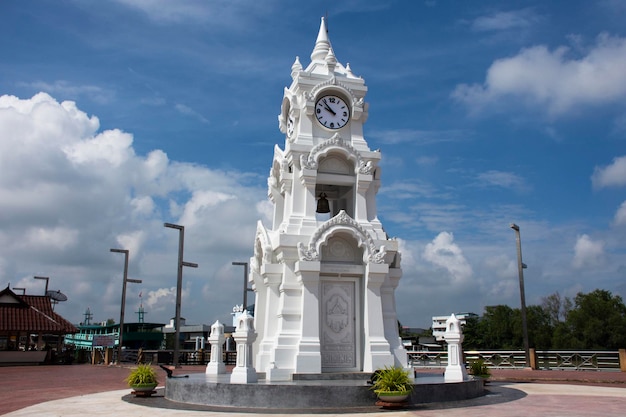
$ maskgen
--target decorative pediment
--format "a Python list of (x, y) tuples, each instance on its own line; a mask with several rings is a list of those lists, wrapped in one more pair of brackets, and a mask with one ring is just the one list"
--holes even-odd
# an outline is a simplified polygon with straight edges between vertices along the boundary
[(272, 253), (273, 255), (271, 240), (267, 231), (260, 220), (257, 223), (257, 228), (255, 237), (254, 252), (253, 262), (251, 266), (251, 270), (259, 272), (261, 264), (268, 264), (272, 263)]
[(309, 242), (308, 246), (299, 241), (298, 247), (299, 257), (301, 261), (320, 261), (321, 246), (337, 231), (343, 231), (355, 238), (359, 247), (363, 247), (367, 255), (367, 262), (382, 264), (386, 255), (386, 251), (384, 246), (377, 248), (372, 238), (363, 227), (342, 209), (337, 215), (321, 225), (312, 236)]
[(356, 162), (355, 166), (357, 173), (371, 175), (375, 169), (372, 161), (366, 161), (362, 158), (360, 153), (348, 142), (343, 139), (339, 133), (335, 133), (332, 137), (312, 148), (308, 154), (304, 154), (300, 156), (300, 160), (301, 166), (305, 169), (317, 170), (319, 166), (318, 164), (321, 157), (331, 149), (339, 149), (348, 155), (348, 158), (353, 158)]

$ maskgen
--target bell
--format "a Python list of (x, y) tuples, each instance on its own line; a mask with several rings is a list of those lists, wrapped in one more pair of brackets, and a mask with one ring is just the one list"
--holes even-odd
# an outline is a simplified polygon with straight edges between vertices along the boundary
[(316, 212), (319, 213), (329, 213), (330, 211), (329, 202), (326, 197), (326, 193), (321, 193), (318, 200), (317, 204), (317, 208)]

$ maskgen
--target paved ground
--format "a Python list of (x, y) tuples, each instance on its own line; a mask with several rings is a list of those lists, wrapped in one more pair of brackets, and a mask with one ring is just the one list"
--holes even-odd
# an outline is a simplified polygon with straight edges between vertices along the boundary
[[(393, 415), (448, 416), (481, 417), (527, 416), (605, 417), (626, 415), (626, 372), (561, 371), (493, 370), (488, 394), (478, 399), (455, 403), (420, 406), (408, 411), (394, 411)], [(106, 416), (168, 416), (189, 415), (196, 416), (225, 415), (220, 413), (179, 409), (161, 409), (122, 400), (122, 396), (128, 400), (129, 391), (124, 380), (129, 371), (129, 366), (80, 365), (62, 366), (0, 367), (0, 414), (12, 417), (36, 416)], [(174, 374), (204, 372), (204, 366), (184, 366)], [(161, 383), (165, 382), (165, 373), (159, 369), (163, 377)]]

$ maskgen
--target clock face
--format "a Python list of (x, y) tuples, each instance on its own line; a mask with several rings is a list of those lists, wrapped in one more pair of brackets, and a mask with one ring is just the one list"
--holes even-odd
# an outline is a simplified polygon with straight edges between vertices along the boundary
[(340, 97), (333, 95), (327, 95), (318, 99), (315, 105), (315, 116), (321, 125), (329, 129), (339, 129), (343, 127), (348, 123), (350, 116), (350, 110), (347, 104)]
[(287, 134), (290, 138), (293, 135), (295, 126), (293, 118), (290, 116), (287, 121)]

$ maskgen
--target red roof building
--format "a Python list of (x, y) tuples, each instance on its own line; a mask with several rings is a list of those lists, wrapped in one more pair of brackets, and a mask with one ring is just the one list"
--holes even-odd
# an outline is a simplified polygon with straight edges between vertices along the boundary
[(30, 350), (31, 346), (31, 335), (37, 335), (38, 349), (42, 348), (43, 336), (54, 335), (60, 337), (66, 334), (79, 332), (75, 326), (58, 314), (53, 311), (51, 300), (48, 296), (22, 295), (17, 295), (7, 287), (0, 292), (0, 351)]

